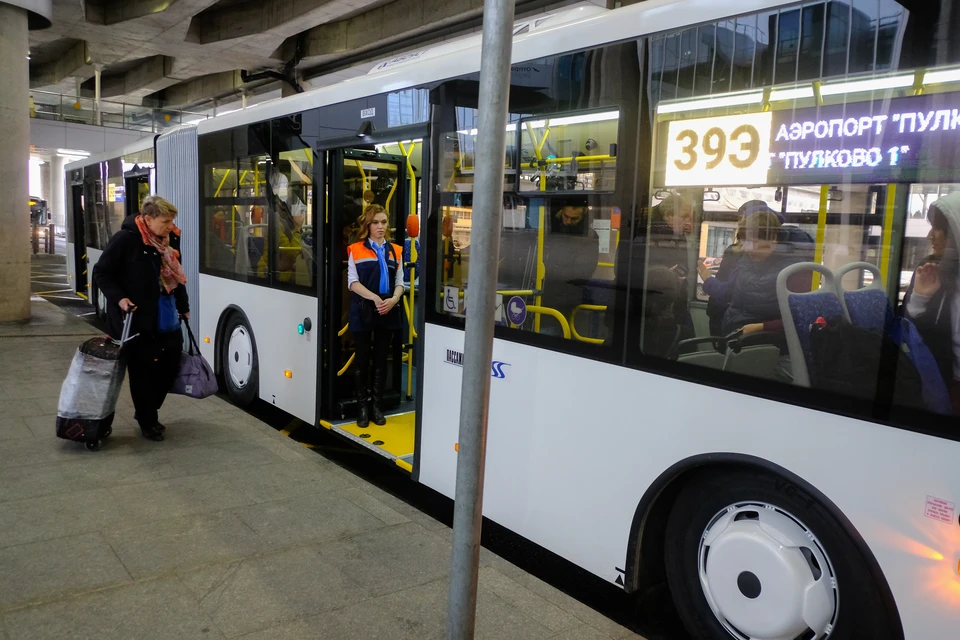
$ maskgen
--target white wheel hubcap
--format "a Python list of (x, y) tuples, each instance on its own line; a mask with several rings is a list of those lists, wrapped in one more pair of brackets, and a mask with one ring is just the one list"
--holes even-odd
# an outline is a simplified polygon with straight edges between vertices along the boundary
[(838, 609), (838, 589), (833, 566), (815, 535), (799, 520), (780, 508), (761, 502), (745, 502), (729, 506), (714, 517), (703, 533), (699, 549), (699, 573), (702, 588), (707, 601), (717, 618), (733, 637), (748, 640), (793, 640), (805, 632), (811, 640), (827, 638), (834, 628)]
[(227, 355), (229, 375), (235, 388), (242, 389), (247, 385), (251, 378), (253, 367), (253, 346), (247, 328), (238, 325), (231, 334), (228, 343), (228, 351)]

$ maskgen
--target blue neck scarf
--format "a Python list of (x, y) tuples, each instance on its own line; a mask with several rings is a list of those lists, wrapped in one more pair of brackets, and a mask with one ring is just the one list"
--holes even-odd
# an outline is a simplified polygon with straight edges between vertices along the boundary
[(380, 279), (379, 294), (385, 294), (390, 291), (390, 287), (388, 271), (386, 259), (386, 251), (388, 244), (386, 241), (382, 245), (378, 245), (375, 241), (369, 238), (369, 245), (377, 255), (380, 271)]

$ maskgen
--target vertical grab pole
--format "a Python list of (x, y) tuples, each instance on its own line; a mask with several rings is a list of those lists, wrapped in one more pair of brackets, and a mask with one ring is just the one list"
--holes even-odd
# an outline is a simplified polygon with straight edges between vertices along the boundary
[[(814, 262), (818, 264), (822, 264), (824, 251), (825, 233), (827, 217), (828, 199), (830, 185), (822, 185), (820, 192), (819, 207)], [(819, 290), (821, 278), (819, 272), (814, 272), (811, 285), (811, 291)]]
[(449, 594), (447, 640), (470, 640), (474, 637), (475, 627), (487, 418), (493, 349), (496, 284), (503, 199), (504, 160), (506, 149), (506, 131), (515, 0), (484, 0), (482, 48), (478, 110), (479, 114), (473, 216), (479, 224), (471, 226), (471, 275), (468, 296), (461, 398), (450, 589)]

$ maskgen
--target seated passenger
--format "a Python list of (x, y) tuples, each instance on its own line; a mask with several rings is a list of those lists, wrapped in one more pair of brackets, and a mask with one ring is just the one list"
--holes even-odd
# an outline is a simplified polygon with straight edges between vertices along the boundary
[[(687, 274), (696, 264), (697, 248), (691, 239), (694, 217), (694, 204), (685, 196), (672, 194), (651, 209), (648, 219), (637, 219), (634, 236), (631, 240), (625, 236), (619, 243), (616, 252), (615, 280), (618, 292), (625, 291), (630, 281), (629, 326), (640, 327), (644, 320), (644, 308), (648, 290), (653, 298), (659, 288), (648, 281), (654, 266), (664, 267), (674, 273), (678, 282), (678, 293), (671, 307), (673, 320), (680, 329), (679, 340), (694, 337), (693, 323), (689, 310), (689, 300), (694, 293), (690, 291), (691, 277)], [(661, 351), (662, 346), (656, 346), (649, 340), (644, 340), (643, 351), (652, 353)], [(607, 314), (606, 319), (608, 331), (612, 330), (613, 314)]]
[(960, 193), (953, 193), (938, 200), (930, 206), (927, 216), (932, 228), (928, 235), (933, 251), (917, 269), (908, 288), (901, 310), (916, 326), (925, 343), (935, 357), (942, 376), (949, 387), (954, 414), (960, 415), (960, 278), (958, 274), (958, 260), (960, 244)]
[[(780, 229), (779, 218), (770, 210), (753, 213), (744, 220), (743, 256), (738, 262), (728, 281), (723, 282), (712, 276), (701, 263), (698, 268), (704, 280), (703, 291), (721, 303), (730, 302), (723, 316), (721, 330), (722, 334), (728, 334), (740, 330), (749, 335), (763, 331), (782, 332), (783, 327), (777, 295), (776, 283), (779, 274), (785, 267), (803, 260), (791, 244), (777, 241)], [(797, 291), (809, 286), (809, 272), (801, 272), (789, 278), (788, 288)]]
[(681, 280), (676, 271), (663, 266), (651, 266), (647, 274), (643, 312), (641, 347), (644, 354), (667, 358), (672, 358), (681, 333), (681, 326), (675, 314), (675, 306), (682, 301), (686, 303), (686, 297), (681, 290)]

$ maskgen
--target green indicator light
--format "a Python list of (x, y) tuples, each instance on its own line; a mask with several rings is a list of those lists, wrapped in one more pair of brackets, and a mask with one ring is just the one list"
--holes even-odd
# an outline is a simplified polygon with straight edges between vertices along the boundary
[(303, 335), (304, 333), (304, 325), (302, 324), (298, 324), (297, 328), (298, 334)]

